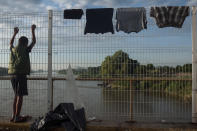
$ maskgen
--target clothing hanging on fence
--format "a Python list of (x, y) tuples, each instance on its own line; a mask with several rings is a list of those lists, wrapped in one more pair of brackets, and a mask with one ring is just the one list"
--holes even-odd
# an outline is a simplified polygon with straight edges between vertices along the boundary
[(189, 7), (187, 6), (170, 6), (164, 7), (165, 6), (161, 7), (151, 7), (150, 14), (150, 16), (155, 18), (156, 19), (156, 23), (159, 28), (168, 27), (172, 27), (181, 28), (183, 23), (184, 23), (185, 18), (188, 16), (189, 16)]
[(116, 24), (116, 30), (119, 31), (120, 31), (120, 30), (125, 32), (126, 33), (136, 32), (137, 33), (141, 31), (143, 29), (147, 29), (147, 22), (146, 15), (146, 11), (144, 7), (141, 7), (137, 8), (118, 8), (116, 14), (117, 23)]
[(87, 20), (85, 29), (84, 34), (89, 33), (103, 33), (112, 32), (110, 33), (114, 34), (114, 31), (112, 22), (113, 12), (113, 8), (102, 8), (98, 9), (87, 9), (86, 12), (86, 18)]
[(81, 19), (82, 15), (84, 14), (82, 9), (66, 9), (68, 10), (64, 10), (64, 19)]

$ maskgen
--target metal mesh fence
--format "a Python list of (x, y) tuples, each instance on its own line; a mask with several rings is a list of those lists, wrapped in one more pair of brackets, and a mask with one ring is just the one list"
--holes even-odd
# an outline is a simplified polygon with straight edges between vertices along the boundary
[[(63, 19), (63, 11), (53, 11), (53, 32), (52, 36), (53, 41), (52, 50), (53, 60), (52, 64), (53, 68), (53, 102), (55, 107), (61, 102), (68, 102), (68, 96), (78, 97), (81, 105), (85, 107), (87, 118), (94, 118), (104, 120), (113, 120), (124, 121), (128, 120), (147, 121), (161, 121), (186, 122), (191, 121), (191, 63), (192, 55), (191, 28), (191, 17), (187, 17), (182, 29), (170, 28), (157, 28), (154, 18), (149, 17), (148, 7), (147, 9), (148, 29), (137, 33), (128, 34), (120, 32), (101, 34), (88, 34), (84, 35), (84, 31), (86, 20), (84, 15), (81, 20), (73, 20)], [(13, 32), (13, 27), (18, 26), (20, 31), (16, 38), (15, 43), (21, 35), (26, 35), (31, 41), (31, 36), (30, 27), (32, 23), (37, 25), (36, 31), (37, 43), (30, 55), (31, 59), (32, 72), (30, 77), (46, 77), (47, 71), (48, 17), (48, 13), (42, 13), (28, 14), (20, 13), (8, 13), (4, 14), (0, 14), (0, 37), (1, 41), (0, 46), (0, 67), (7, 68), (8, 64), (9, 50), (9, 41)], [(47, 80), (29, 80), (28, 83), (29, 96), (25, 98), (23, 108), (23, 113), (35, 116), (41, 115), (47, 111)], [(12, 111), (11, 104), (12, 106), (13, 93), (9, 79), (0, 81), (1, 96), (0, 116), (10, 116)], [(77, 92), (69, 92), (69, 81), (64, 79), (68, 79), (66, 75), (69, 64), (70, 64), (76, 80), (74, 83), (77, 88)], [(6, 77), (6, 69), (1, 74)], [(116, 21), (114, 16), (113, 21), (115, 27)]]
[[(77, 79), (76, 84), (79, 90), (78, 94), (87, 112), (88, 118), (95, 118), (103, 120), (117, 120), (122, 121), (126, 120), (149, 121), (176, 121), (183, 122), (191, 120), (191, 34), (190, 28), (191, 18), (187, 17), (182, 29), (170, 28), (164, 28), (160, 29), (156, 27), (155, 20), (149, 17), (149, 12), (147, 12), (148, 22), (148, 29), (137, 33), (126, 34), (122, 32), (117, 32), (114, 34), (109, 33), (103, 34), (90, 34), (84, 35), (84, 31), (86, 20), (85, 16), (83, 16), (82, 20), (73, 20), (63, 19), (63, 12), (54, 12), (53, 19), (53, 64), (54, 76), (65, 75), (62, 77), (66, 77), (66, 71), (70, 63), (74, 73), (74, 74)], [(68, 93), (66, 80), (61, 83), (55, 80), (54, 85), (54, 105), (66, 101), (67, 97), (66, 93)], [(115, 18), (113, 18), (114, 28), (116, 22)]]

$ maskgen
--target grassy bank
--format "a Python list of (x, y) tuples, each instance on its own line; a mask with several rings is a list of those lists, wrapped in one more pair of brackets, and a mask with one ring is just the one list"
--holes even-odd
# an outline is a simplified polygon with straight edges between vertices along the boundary
[[(115, 90), (129, 90), (130, 88), (131, 87), (135, 89), (136, 90), (138, 90), (151, 93), (155, 92), (160, 93), (174, 97), (183, 99), (186, 102), (191, 102), (192, 98), (192, 81), (168, 81), (162, 80), (164, 81), (140, 81), (134, 82), (133, 81), (132, 86), (130, 86), (130, 82), (128, 81), (117, 81), (111, 82), (109, 83), (111, 88), (109, 89)], [(108, 89), (110, 88), (106, 88)]]

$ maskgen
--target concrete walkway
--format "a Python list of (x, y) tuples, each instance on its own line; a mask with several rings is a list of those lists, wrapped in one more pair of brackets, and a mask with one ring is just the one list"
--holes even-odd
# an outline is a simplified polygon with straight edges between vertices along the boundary
[[(93, 122), (88, 122), (87, 125), (86, 131), (197, 131), (197, 124), (185, 123), (148, 123), (138, 122), (140, 123), (134, 122), (136, 123), (128, 122), (113, 122), (103, 121), (97, 122), (91, 121)], [(30, 127), (30, 126), (33, 121), (28, 122), (24, 123), (12, 123), (5, 119), (0, 121), (0, 131), (29, 131)], [(66, 131), (62, 128), (54, 128), (56, 129), (52, 129), (49, 131)]]

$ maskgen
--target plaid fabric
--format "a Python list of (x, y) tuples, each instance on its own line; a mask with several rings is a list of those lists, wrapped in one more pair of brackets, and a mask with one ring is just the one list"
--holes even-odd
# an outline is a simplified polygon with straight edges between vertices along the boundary
[(170, 6), (166, 7), (162, 6), (164, 7), (151, 7), (150, 14), (150, 16), (155, 18), (156, 20), (156, 22), (157, 26), (161, 28), (166, 27), (174, 27), (181, 28), (183, 23), (184, 23), (185, 18), (189, 15), (189, 7), (187, 6), (179, 6), (181, 7), (175, 6)]

